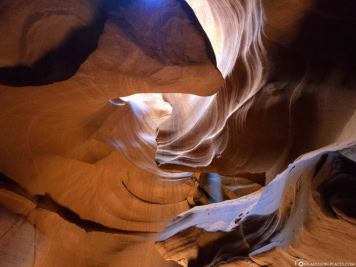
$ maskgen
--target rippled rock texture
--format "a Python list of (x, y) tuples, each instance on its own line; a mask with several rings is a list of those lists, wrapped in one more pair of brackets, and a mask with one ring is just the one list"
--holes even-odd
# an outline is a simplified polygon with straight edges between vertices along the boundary
[(343, 155), (348, 149), (355, 149), (355, 144), (350, 148), (344, 148), (337, 152), (323, 152), (301, 158), (289, 166), (284, 172), (279, 175), (263, 190), (229, 201), (194, 208), (176, 217), (165, 230), (157, 242), (157, 247), (166, 260), (174, 260), (185, 266), (216, 266), (223, 263), (249, 258), (251, 262), (258, 266), (272, 265), (277, 266), (289, 266), (299, 259), (311, 262), (354, 262), (356, 258), (350, 251), (355, 249), (355, 221), (356, 217), (355, 208), (356, 162)]
[[(234, 200), (195, 208), (176, 217), (157, 241), (157, 246), (163, 257), (186, 266), (292, 266), (297, 262), (356, 262), (352, 252), (356, 249), (354, 181), (356, 168), (355, 161), (355, 116), (356, 102), (355, 79), (356, 40), (350, 28), (356, 26), (356, 13), (349, 8), (356, 7), (349, 1), (343, 1), (344, 7), (337, 6), (330, 1), (300, 1), (292, 5), (286, 1), (205, 1), (205, 5), (192, 0), (190, 4), (200, 10), (196, 13), (206, 31), (215, 32), (217, 45), (218, 65), (225, 78), (225, 84), (219, 92), (210, 97), (183, 96), (167, 97), (173, 108), (172, 115), (160, 125), (157, 138), (158, 146), (156, 158), (161, 168), (211, 172), (217, 172), (223, 175), (246, 177), (257, 182), (264, 176), (267, 185), (258, 191)], [(184, 98), (186, 109), (174, 107), (182, 104), (180, 98)], [(300, 156), (309, 151), (313, 156)], [(211, 20), (216, 20), (215, 28), (210, 24)], [(198, 117), (188, 116), (194, 112)]]
[(356, 262), (355, 210), (356, 148), (356, 49), (356, 7), (352, 0), (330, 1), (243, 0), (112, 0), (48, 1), (1, 0), (0, 5), (0, 164), (0, 266), (146, 266), (290, 266), (301, 260), (312, 262)]
[(216, 92), (224, 81), (216, 66), (215, 57), (210, 42), (188, 4), (183, 1), (16, 1), (0, 2), (0, 30), (2, 37), (0, 43), (0, 126), (0, 171), (4, 176), (1, 203), (8, 208), (2, 210), (1, 225), (0, 266), (151, 266), (175, 266), (165, 262), (154, 247), (154, 241), (170, 220), (190, 207), (186, 200), (192, 188), (191, 173), (173, 173), (159, 170), (154, 160), (156, 128), (171, 112), (171, 107), (158, 95), (146, 95), (140, 102), (122, 101), (118, 97), (141, 93), (187, 93), (210, 95)]
[[(183, 96), (166, 97), (174, 109), (170, 118), (160, 125), (157, 138), (158, 146), (156, 158), (162, 168), (201, 170), (216, 172), (224, 175), (231, 176), (247, 173), (256, 174), (266, 172), (269, 180), (286, 168), (288, 164), (302, 154), (339, 141), (354, 138), (354, 130), (349, 129), (355, 115), (355, 48), (356, 40), (351, 29), (355, 24), (355, 20), (350, 19), (349, 10), (341, 11), (337, 14), (331, 1), (301, 1), (290, 7), (287, 1), (207, 1), (200, 13), (201, 21), (217, 19), (222, 46), (218, 58), (218, 66), (225, 78), (225, 83), (221, 90), (211, 97)], [(196, 5), (201, 5), (199, 1), (189, 1)], [(210, 25), (206, 25), (207, 31)], [(196, 116), (190, 116), (193, 112)]]

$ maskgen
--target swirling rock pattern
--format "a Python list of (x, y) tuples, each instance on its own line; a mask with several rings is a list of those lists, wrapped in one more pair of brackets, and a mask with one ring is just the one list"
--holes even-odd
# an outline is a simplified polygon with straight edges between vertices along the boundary
[(4, 188), (1, 192), (1, 218), (1, 266), (109, 266), (173, 266), (177, 264), (164, 262), (154, 247), (154, 240), (174, 216), (190, 208), (186, 199), (192, 189), (191, 172), (169, 172), (158, 169), (154, 157), (156, 146), (155, 138), (157, 125), (168, 117), (172, 108), (159, 95), (151, 94), (143, 97), (141, 103), (117, 98), (138, 93), (191, 93), (201, 95), (211, 95), (219, 89), (224, 80), (216, 67), (215, 58), (211, 45), (189, 5), (180, 0), (158, 1), (17, 1), (0, 1), (0, 34), (8, 37), (0, 39), (0, 126), (0, 172), (4, 174)]
[[(180, 96), (166, 98), (173, 108), (172, 115), (160, 125), (157, 139), (158, 147), (156, 158), (161, 168), (207, 172), (211, 171), (230, 176), (255, 177), (265, 173), (268, 186), (261, 191), (227, 202), (195, 208), (180, 215), (167, 227), (157, 242), (157, 247), (166, 259), (173, 260), (185, 266), (217, 266), (230, 261), (226, 266), (289, 266), (297, 260), (305, 260), (309, 262), (355, 262), (355, 258), (344, 247), (355, 249), (354, 225), (353, 207), (355, 200), (352, 196), (355, 164), (339, 155), (317, 156), (313, 159), (297, 160), (292, 166), (286, 167), (302, 154), (314, 150), (318, 153), (355, 142), (355, 111), (356, 107), (355, 76), (355, 39), (350, 27), (355, 27), (356, 15), (350, 8), (353, 4), (347, 2), (343, 8), (338, 8), (330, 1), (301, 1), (292, 7), (285, 1), (231, 1), (205, 1), (205, 5), (196, 1), (190, 1), (205, 29), (220, 34), (215, 51), (219, 51), (218, 65), (225, 78), (225, 86), (212, 97)], [(310, 170), (320, 167), (317, 163), (320, 158), (334, 158), (323, 167), (336, 170), (325, 171), (317, 183)], [(206, 18), (214, 18), (217, 22), (212, 30)], [(348, 152), (348, 156), (355, 160), (355, 152)], [(295, 176), (294, 167), (302, 178)], [(338, 212), (337, 203), (344, 211)], [(180, 98), (184, 98), (184, 109), (182, 105)], [(309, 196), (298, 195), (297, 191)], [(197, 117), (189, 116), (193, 112)]]
[[(249, 258), (251, 263), (261, 266), (269, 265), (278, 266), (286, 266), (293, 263), (299, 259), (310, 262), (355, 262), (356, 256), (349, 252), (355, 249), (355, 223), (356, 215), (354, 207), (356, 201), (354, 192), (356, 183), (356, 162), (341, 154), (344, 149), (339, 152), (321, 152), (308, 156), (304, 156), (292, 164), (282, 173), (275, 178), (265, 189), (234, 200), (194, 208), (181, 214), (171, 222), (158, 240), (156, 244), (163, 257), (168, 260), (173, 260), (184, 266), (214, 266), (239, 259)], [(249, 266), (240, 262), (241, 266)]]
[(0, 69), (0, 262), (2, 266), (154, 266), (288, 266), (300, 261), (317, 262), (355, 262), (355, 198), (356, 124), (355, 61), (355, 4), (350, 0), (334, 1), (323, 0), (290, 2), (285, 0), (112, 0), (46, 1), (2, 0), (0, 6)]
[[(330, 1), (300, 1), (292, 7), (285, 1), (239, 1), (231, 0), (221, 1), (207, 0), (204, 4), (191, 0), (192, 6), (204, 6), (204, 10), (196, 12), (206, 30), (220, 33), (221, 38), (214, 41), (221, 45), (214, 50), (221, 50), (217, 59), (218, 66), (225, 78), (225, 83), (222, 89), (211, 97), (178, 96), (176, 101), (168, 99), (173, 108), (171, 117), (160, 125), (157, 138), (158, 146), (156, 157), (160, 168), (217, 172), (223, 175), (234, 176), (248, 173), (252, 174), (265, 173), (269, 181), (286, 168), (288, 164), (304, 153), (334, 143), (353, 139), (356, 133), (348, 125), (354, 125), (354, 114), (356, 106), (355, 82), (355, 52), (353, 48), (356, 43), (351, 27), (355, 27), (355, 20), (350, 18), (350, 10), (339, 8), (338, 13), (332, 14), (334, 6)], [(216, 29), (211, 29), (211, 25), (204, 22), (212, 17), (217, 21)], [(332, 29), (332, 38), (328, 29)], [(190, 116), (193, 112), (197, 116)]]

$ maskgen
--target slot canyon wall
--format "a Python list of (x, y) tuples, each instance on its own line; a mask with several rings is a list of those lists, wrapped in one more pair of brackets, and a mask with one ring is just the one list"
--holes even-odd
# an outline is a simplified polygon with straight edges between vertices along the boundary
[(297, 1), (275, 0), (51, 0), (1, 0), (0, 5), (0, 197), (0, 266), (118, 266), (122, 267), (209, 266), (293, 266), (316, 262), (356, 264), (356, 5), (353, 1), (305, 0)]

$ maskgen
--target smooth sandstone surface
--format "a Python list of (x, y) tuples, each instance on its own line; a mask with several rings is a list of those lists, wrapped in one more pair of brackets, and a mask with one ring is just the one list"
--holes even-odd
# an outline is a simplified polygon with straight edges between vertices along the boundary
[(210, 266), (293, 266), (301, 262), (356, 262), (355, 210), (356, 148), (356, 52), (355, 47), (356, 7), (353, 1), (220, 0), (112, 0), (48, 1), (2, 0), (0, 6), (0, 142), (0, 266), (117, 266), (121, 267)]
[[(354, 80), (355, 74), (355, 52), (353, 48), (356, 41), (351, 29), (356, 24), (345, 12), (332, 16), (334, 5), (328, 1), (314, 1), (313, 5), (303, 0), (291, 6), (285, 1), (220, 1), (206, 0), (203, 11), (196, 12), (206, 30), (220, 32), (221, 38), (220, 54), (217, 58), (218, 66), (225, 78), (225, 83), (221, 90), (211, 97), (203, 97), (184, 95), (167, 97), (173, 108), (172, 116), (160, 125), (157, 138), (158, 146), (156, 158), (161, 168), (197, 171), (201, 170), (215, 172), (229, 176), (245, 174), (267, 173), (269, 180), (282, 171), (301, 154), (336, 142), (353, 141), (356, 129), (351, 129), (348, 125), (353, 124), (356, 99)], [(212, 16), (205, 10), (209, 7), (220, 31), (203, 22)], [(188, 1), (196, 5), (200, 1)], [(197, 116), (190, 116), (193, 112)]]
[[(320, 152), (310, 156), (304, 156), (292, 164), (282, 173), (275, 178), (265, 189), (234, 200), (194, 208), (181, 214), (170, 223), (157, 241), (156, 245), (164, 258), (178, 262), (185, 266), (216, 266), (221, 263), (234, 261), (239, 258), (248, 258), (259, 266), (267, 265), (280, 266), (291, 264), (300, 259), (310, 262), (348, 262), (353, 263), (356, 259), (350, 251), (355, 248), (355, 211), (353, 205), (355, 198), (354, 194), (356, 174), (356, 162), (341, 154), (350, 147), (346, 147), (337, 151)], [(350, 145), (353, 150), (356, 143)]]
[[(137, 1), (0, 1), (1, 34), (0, 49), (0, 123), (2, 129), (0, 135), (0, 169), (5, 186), (0, 195), (1, 204), (4, 208), (2, 222), (6, 225), (2, 228), (1, 262), (7, 266), (103, 266), (174, 266), (174, 263), (165, 263), (154, 246), (154, 241), (173, 217), (189, 208), (186, 198), (191, 190), (191, 173), (173, 173), (159, 170), (154, 160), (156, 127), (171, 113), (171, 107), (157, 94), (144, 96), (140, 104), (128, 100), (124, 102), (119, 97), (140, 93), (180, 92), (207, 95), (215, 93), (223, 83), (223, 79), (215, 64), (215, 57), (211, 45), (189, 5), (182, 1)], [(31, 202), (18, 196), (19, 191), (30, 197)]]
[[(200, 10), (196, 13), (206, 31), (214, 32), (220, 46), (216, 45), (218, 66), (225, 78), (225, 86), (212, 97), (184, 96), (167, 97), (173, 108), (172, 115), (160, 125), (157, 138), (158, 146), (156, 158), (161, 168), (209, 172), (217, 172), (222, 175), (248, 177), (257, 181), (261, 174), (265, 175), (267, 185), (261, 190), (234, 200), (194, 208), (176, 217), (163, 232), (156, 244), (163, 257), (187, 266), (293, 266), (301, 262), (354, 263), (355, 237), (354, 187), (355, 171), (355, 111), (356, 107), (355, 74), (355, 39), (350, 27), (355, 27), (355, 13), (351, 2), (343, 1), (343, 8), (330, 1), (300, 1), (291, 3), (287, 1), (207, 1), (201, 2), (191, 0), (190, 4)], [(208, 21), (212, 18), (217, 21), (214, 29)], [(180, 98), (184, 98), (184, 110)], [(191, 113), (198, 115), (192, 118)]]

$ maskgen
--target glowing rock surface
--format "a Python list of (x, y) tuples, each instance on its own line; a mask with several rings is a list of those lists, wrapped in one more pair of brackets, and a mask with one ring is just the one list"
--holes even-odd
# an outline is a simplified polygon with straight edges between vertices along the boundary
[(356, 103), (355, 4), (351, 1), (297, 1), (292, 4), (286, 0), (102, 0), (86, 1), (2, 0), (0, 4), (0, 146), (0, 266), (122, 266), (126, 267), (205, 266), (290, 266), (301, 260), (312, 262), (355, 262), (355, 219)]

